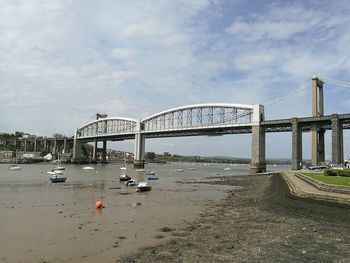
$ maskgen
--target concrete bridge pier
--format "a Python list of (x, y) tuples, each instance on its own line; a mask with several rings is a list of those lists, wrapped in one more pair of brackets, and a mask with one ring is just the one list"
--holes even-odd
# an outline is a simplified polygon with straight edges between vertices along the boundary
[(80, 141), (77, 140), (78, 137), (77, 132), (77, 128), (75, 131), (75, 134), (73, 142), (73, 156), (72, 160), (73, 162), (77, 162), (81, 161), (82, 155), (81, 146), (82, 146)]
[(101, 162), (105, 164), (106, 162), (107, 164), (107, 141), (105, 140), (103, 140), (102, 156), (102, 158)]
[(263, 172), (266, 172), (265, 149), (265, 129), (260, 124), (264, 119), (264, 109), (263, 105), (258, 104), (253, 106), (252, 135), (252, 142), (250, 170), (250, 174), (255, 174)]
[(145, 158), (145, 134), (143, 134), (142, 135), (141, 130), (143, 127), (141, 126), (141, 122), (139, 121), (136, 126), (135, 141), (134, 161), (134, 168), (144, 168)]
[(339, 119), (337, 114), (333, 114), (331, 115), (332, 129), (332, 163), (338, 165), (342, 165), (344, 161), (343, 144), (343, 129), (341, 121)]
[(92, 159), (95, 160), (97, 159), (97, 155), (98, 145), (98, 141), (96, 138), (94, 141), (94, 146), (92, 155)]
[(300, 170), (302, 165), (302, 130), (297, 118), (292, 118), (292, 169), (295, 170)]
[[(325, 130), (318, 127), (317, 123), (313, 123), (311, 128), (312, 136), (312, 154), (311, 165), (318, 165), (325, 161), (325, 149), (324, 138)], [(313, 76), (312, 81), (312, 116), (315, 117), (324, 116), (324, 105), (323, 86), (324, 82), (317, 76)]]

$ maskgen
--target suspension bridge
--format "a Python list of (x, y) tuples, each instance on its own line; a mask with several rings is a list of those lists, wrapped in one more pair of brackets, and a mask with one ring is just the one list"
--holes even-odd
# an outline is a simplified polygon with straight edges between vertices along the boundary
[[(340, 114), (324, 115), (324, 108), (323, 87), (325, 82), (339, 87), (350, 88), (350, 84), (345, 83), (330, 79), (322, 79), (316, 75), (312, 79), (312, 116), (308, 117), (271, 120), (265, 120), (264, 105), (259, 104), (251, 105), (220, 103), (197, 104), (173, 108), (141, 119), (117, 117), (98, 116), (96, 120), (87, 123), (76, 129), (74, 138), (73, 151), (73, 159), (78, 161), (81, 156), (81, 143), (95, 142), (95, 152), (98, 142), (103, 141), (103, 158), (105, 162), (107, 141), (135, 140), (134, 168), (144, 168), (145, 140), (150, 138), (194, 136), (211, 136), (229, 134), (237, 134), (252, 133), (251, 157), (251, 173), (253, 174), (266, 171), (265, 152), (265, 134), (271, 132), (292, 132), (292, 169), (301, 169), (302, 157), (302, 132), (312, 132), (312, 165), (318, 165), (325, 161), (325, 154), (324, 135), (327, 129), (332, 131), (332, 163), (337, 164), (342, 164), (344, 160), (343, 145), (343, 129), (350, 129), (350, 114)], [(268, 105), (280, 103), (294, 95), (300, 93), (303, 89), (299, 88), (280, 96), (275, 96), (270, 99)]]

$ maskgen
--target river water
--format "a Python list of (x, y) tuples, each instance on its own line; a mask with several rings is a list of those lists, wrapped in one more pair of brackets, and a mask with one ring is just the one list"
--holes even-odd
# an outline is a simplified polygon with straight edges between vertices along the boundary
[[(66, 165), (66, 171), (67, 181), (62, 184), (51, 184), (47, 172), (54, 167), (48, 164), (38, 164), (22, 165), (22, 171), (7, 171), (8, 165), (0, 165), (0, 262), (114, 262), (117, 257), (126, 253), (130, 253), (143, 246), (152, 246), (171, 238), (171, 232), (160, 231), (162, 227), (168, 227), (179, 230), (195, 219), (203, 210), (206, 204), (214, 204), (225, 197), (228, 191), (234, 190), (236, 187), (207, 184), (192, 184), (193, 181), (207, 181), (209, 176), (247, 174), (250, 166), (244, 165), (230, 166), (222, 164), (207, 165), (203, 164), (185, 164), (181, 166), (175, 164), (149, 165), (145, 169), (156, 171), (159, 180), (150, 182), (153, 189), (149, 192), (137, 193), (134, 187), (126, 187), (119, 179), (121, 165), (117, 164), (95, 165), (93, 170), (84, 170), (78, 165)], [(138, 172), (130, 166), (127, 173), (137, 181), (145, 180), (144, 172)], [(95, 201), (102, 201), (105, 207), (99, 211), (95, 209)], [(185, 172), (176, 172), (175, 168), (183, 168)]]

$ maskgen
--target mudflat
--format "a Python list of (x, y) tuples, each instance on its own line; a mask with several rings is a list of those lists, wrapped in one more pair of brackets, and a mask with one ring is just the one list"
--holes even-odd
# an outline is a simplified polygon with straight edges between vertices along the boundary
[(172, 240), (158, 246), (144, 248), (131, 255), (121, 257), (116, 260), (120, 262), (241, 262), (350, 262), (350, 206), (307, 199), (300, 199), (290, 195), (287, 185), (279, 175), (268, 175), (266, 176), (235, 176), (225, 177), (224, 180), (210, 181), (210, 183), (243, 186), (241, 190), (231, 192), (226, 199), (217, 204), (208, 206), (196, 221), (184, 228), (179, 229), (173, 228), (161, 229), (162, 231), (171, 232)]

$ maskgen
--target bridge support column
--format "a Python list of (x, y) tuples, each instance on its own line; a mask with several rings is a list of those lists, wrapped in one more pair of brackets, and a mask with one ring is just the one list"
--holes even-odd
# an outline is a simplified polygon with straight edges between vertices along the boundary
[(105, 140), (103, 140), (103, 144), (102, 155), (102, 163), (107, 163), (107, 141)]
[(27, 139), (24, 139), (24, 152), (27, 152)]
[(95, 138), (93, 151), (92, 158), (94, 160), (98, 159), (97, 158), (98, 143), (97, 139), (96, 140)]
[(331, 118), (332, 124), (332, 163), (335, 164), (339, 165), (343, 164), (344, 160), (343, 147), (343, 129), (341, 121), (340, 122), (337, 114), (332, 114)]
[(76, 129), (74, 138), (73, 143), (73, 156), (72, 161), (76, 163), (76, 162), (80, 162), (81, 160), (82, 155), (81, 146), (82, 146), (80, 141), (77, 140), (77, 129)]
[[(311, 128), (312, 136), (312, 156), (311, 165), (319, 165), (320, 163), (325, 161), (325, 149), (324, 138), (325, 130), (318, 127), (316, 123), (314, 123)], [(312, 116), (315, 117), (320, 116), (324, 116), (324, 110), (323, 87), (323, 81), (317, 76), (312, 77)]]
[(292, 169), (295, 170), (299, 170), (301, 169), (302, 159), (302, 131), (301, 127), (298, 122), (298, 119), (296, 118), (292, 118)]
[(258, 104), (254, 106), (253, 110), (252, 141), (252, 150), (251, 154), (250, 173), (253, 174), (261, 173), (266, 171), (265, 150), (265, 131), (264, 127), (262, 127), (260, 123), (264, 120), (264, 106)]
[(141, 129), (142, 129), (140, 121), (139, 121), (136, 126), (135, 141), (134, 163), (134, 168), (144, 168), (144, 164), (145, 162), (144, 157), (145, 159), (145, 136), (142, 132), (141, 134)]

